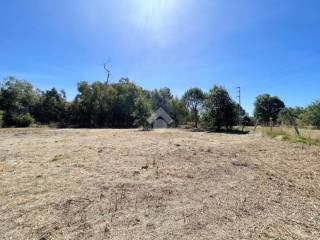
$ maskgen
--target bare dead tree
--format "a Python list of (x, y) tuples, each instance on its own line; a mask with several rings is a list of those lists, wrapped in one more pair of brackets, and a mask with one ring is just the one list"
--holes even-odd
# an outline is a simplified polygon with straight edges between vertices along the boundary
[(108, 68), (106, 63), (105, 62), (103, 66), (107, 76), (106, 84), (108, 85), (110, 77), (111, 77), (111, 70), (109, 69)]

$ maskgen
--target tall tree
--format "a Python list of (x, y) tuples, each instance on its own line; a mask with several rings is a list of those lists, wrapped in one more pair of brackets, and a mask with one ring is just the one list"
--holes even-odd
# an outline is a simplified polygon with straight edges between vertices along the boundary
[(176, 97), (174, 97), (170, 102), (170, 114), (174, 121), (175, 121), (175, 125), (176, 127), (182, 124), (185, 124), (187, 120), (188, 116), (188, 109), (186, 108), (186, 104), (181, 100)]
[(257, 121), (262, 124), (266, 125), (269, 123), (270, 119), (274, 121), (278, 120), (278, 115), (281, 110), (285, 107), (285, 105), (282, 100), (275, 96), (271, 96), (268, 94), (264, 94), (257, 96), (256, 100), (254, 104), (254, 115)]
[(4, 117), (4, 122), (6, 126), (15, 126), (19, 125), (19, 119), (21, 119), (20, 115), (29, 114), (27, 118), (33, 118), (30, 114), (31, 112), (32, 114), (36, 105), (39, 100), (39, 94), (34, 90), (32, 85), (25, 81), (16, 79), (16, 78), (9, 76), (4, 81), (1, 86), (0, 110), (1, 109), (5, 110)]
[(195, 128), (199, 127), (198, 126), (199, 118), (199, 113), (202, 107), (204, 99), (205, 99), (205, 95), (201, 89), (199, 88), (192, 88), (188, 90), (187, 90), (183, 96), (183, 98), (182, 98), (185, 103), (187, 107), (191, 112), (191, 116), (194, 123)]
[(55, 123), (62, 123), (67, 122), (66, 115), (67, 110), (66, 108), (67, 104), (66, 99), (66, 95), (64, 91), (58, 92), (55, 88), (52, 88), (52, 89), (41, 93), (40, 99), (38, 103), (34, 114), (37, 120), (38, 121), (42, 123), (46, 124), (54, 122)]
[(82, 127), (104, 127), (127, 128), (134, 127), (134, 118), (132, 114), (135, 109), (135, 100), (143, 94), (143, 90), (128, 79), (123, 78), (117, 83), (108, 84), (100, 82), (95, 82), (91, 84), (84, 82), (79, 83), (78, 88), (79, 93), (76, 97), (71, 107), (72, 111), (72, 121), (73, 123)]
[(237, 109), (237, 104), (231, 99), (227, 90), (222, 87), (214, 86), (209, 92), (205, 101), (204, 106), (204, 121), (206, 126), (210, 129), (219, 131), (223, 127), (229, 129), (236, 124), (238, 118)]
[(160, 107), (164, 109), (167, 113), (171, 115), (172, 110), (170, 105), (173, 99), (173, 97), (169, 88), (165, 87), (164, 88), (160, 88), (159, 90), (156, 89), (150, 92), (150, 98), (152, 106), (152, 108), (155, 112)]
[(139, 96), (139, 97), (135, 99), (135, 101), (134, 105), (135, 109), (132, 114), (132, 116), (135, 120), (134, 121), (134, 126), (139, 127), (143, 127), (143, 129), (147, 129), (149, 125), (148, 120), (151, 114), (151, 108), (148, 102), (142, 97), (144, 96)]
[(111, 113), (117, 97), (117, 91), (112, 85), (108, 85), (101, 82), (96, 82), (89, 84), (86, 82), (80, 82), (78, 85), (78, 90), (79, 92), (71, 106), (72, 118), (72, 123), (80, 126), (81, 127), (111, 127), (112, 125), (113, 117)]
[(113, 127), (124, 128), (129, 128), (134, 126), (134, 118), (132, 114), (135, 109), (135, 100), (142, 95), (142, 88), (136, 85), (127, 78), (123, 78), (117, 83), (112, 85), (117, 90), (117, 95), (115, 103), (113, 106), (112, 111), (113, 120), (112, 125)]

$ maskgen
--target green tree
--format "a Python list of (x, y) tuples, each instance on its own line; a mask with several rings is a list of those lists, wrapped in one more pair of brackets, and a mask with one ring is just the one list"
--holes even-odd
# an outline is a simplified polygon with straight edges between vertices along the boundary
[(285, 107), (279, 112), (278, 117), (278, 122), (279, 122), (284, 125), (291, 126), (293, 126), (297, 124), (297, 120), (302, 113), (303, 113), (303, 109), (301, 108), (290, 108)]
[(320, 128), (320, 100), (314, 102), (306, 108), (304, 112), (300, 115), (302, 123), (306, 125), (312, 126), (318, 128)]
[(300, 133), (298, 129), (297, 122), (298, 115), (295, 114), (297, 113), (294, 108), (284, 108), (279, 112), (278, 121), (282, 124), (293, 127), (295, 131), (295, 132), (299, 137)]
[(210, 128), (208, 129), (219, 131), (223, 127), (229, 129), (236, 124), (238, 118), (237, 109), (237, 104), (231, 99), (227, 90), (222, 87), (214, 86), (209, 92), (206, 99), (204, 103), (204, 115), (203, 119), (206, 127)]
[(135, 109), (135, 100), (143, 94), (143, 90), (128, 79), (124, 78), (117, 83), (107, 84), (100, 82), (96, 82), (89, 84), (86, 82), (80, 82), (78, 85), (78, 89), (79, 93), (72, 104), (71, 109), (71, 122), (76, 125), (83, 127), (104, 127), (127, 128), (134, 127), (134, 118), (132, 114)]
[(191, 119), (193, 120), (195, 128), (199, 127), (198, 126), (199, 118), (199, 113), (201, 110), (205, 98), (205, 94), (203, 92), (200, 88), (192, 88), (188, 90), (187, 90), (183, 96), (182, 98), (186, 105), (186, 107), (190, 110), (191, 114)]
[(169, 112), (169, 108), (170, 102), (173, 98), (173, 97), (169, 88), (165, 87), (166, 88), (161, 88), (158, 90), (156, 89), (150, 92), (151, 98), (150, 96), (153, 110), (156, 110), (161, 107), (162, 108), (166, 111)]
[(271, 118), (274, 122), (278, 119), (278, 115), (281, 110), (285, 107), (285, 105), (282, 100), (275, 96), (271, 96), (268, 94), (263, 94), (258, 96), (257, 96), (256, 100), (254, 104), (254, 116), (257, 121), (262, 124), (267, 125)]
[(156, 111), (160, 107), (164, 109), (171, 117), (175, 122), (175, 126), (186, 123), (188, 116), (188, 109), (186, 108), (186, 104), (181, 100), (178, 98), (173, 96), (170, 89), (166, 87), (162, 88), (158, 90), (156, 89), (152, 91), (145, 91), (145, 93), (147, 100), (151, 102), (152, 110)]
[(54, 88), (52, 88), (52, 89), (45, 92), (42, 92), (34, 114), (37, 120), (41, 123), (47, 124), (52, 122), (62, 124), (66, 124), (64, 123), (68, 122), (67, 115), (67, 105), (66, 96), (64, 91), (59, 92)]
[(238, 118), (238, 122), (240, 122), (240, 124), (243, 120), (243, 117), (244, 119), (247, 115), (246, 111), (244, 110), (242, 106), (235, 102), (235, 106)]
[(187, 122), (188, 114), (188, 109), (186, 108), (186, 104), (181, 100), (180, 100), (176, 97), (170, 101), (170, 114), (172, 118), (175, 122), (175, 125), (176, 127)]
[(34, 90), (32, 85), (25, 81), (19, 80), (13, 77), (7, 77), (1, 85), (1, 89), (0, 108), (5, 111), (4, 118), (4, 122), (6, 126), (14, 126), (20, 118), (26, 114), (32, 114), (39, 100), (39, 94)]
[(132, 116), (134, 119), (134, 126), (139, 127), (143, 127), (143, 129), (147, 129), (149, 125), (148, 120), (151, 114), (151, 108), (147, 101), (141, 96), (135, 99), (134, 107), (136, 109), (133, 111)]
[(78, 93), (70, 108), (71, 114), (71, 123), (77, 125), (81, 127), (112, 127), (113, 117), (111, 113), (117, 97), (117, 91), (112, 85), (108, 85), (104, 83), (100, 82), (96, 82), (89, 84), (83, 81), (78, 84)]
[(142, 88), (136, 85), (127, 78), (122, 78), (119, 82), (113, 85), (117, 92), (116, 102), (113, 106), (111, 115), (113, 119), (112, 126), (119, 128), (129, 128), (134, 127), (134, 119), (132, 115), (135, 109), (135, 100), (143, 94)]
[(242, 119), (242, 125), (243, 127), (248, 126), (253, 126), (254, 124), (254, 123), (252, 119), (252, 118), (247, 115), (245, 115)]

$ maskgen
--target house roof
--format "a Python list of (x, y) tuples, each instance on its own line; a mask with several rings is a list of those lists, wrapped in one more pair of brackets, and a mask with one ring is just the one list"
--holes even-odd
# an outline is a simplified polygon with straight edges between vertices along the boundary
[(174, 121), (163, 108), (160, 107), (157, 111), (152, 114), (148, 119), (148, 121), (150, 124), (154, 122), (156, 119), (161, 118), (168, 124), (170, 124), (174, 122)]

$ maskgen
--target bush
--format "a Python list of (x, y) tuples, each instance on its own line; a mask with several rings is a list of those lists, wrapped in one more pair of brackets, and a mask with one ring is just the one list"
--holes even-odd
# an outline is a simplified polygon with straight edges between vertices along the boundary
[(16, 127), (28, 127), (35, 122), (34, 118), (29, 114), (31, 113), (27, 113), (25, 114), (21, 114), (14, 118), (14, 122)]

